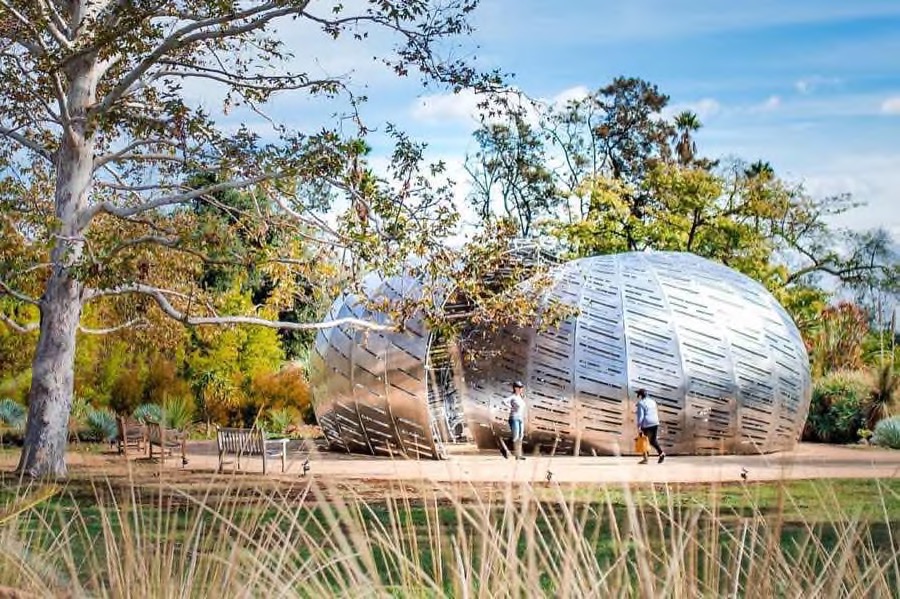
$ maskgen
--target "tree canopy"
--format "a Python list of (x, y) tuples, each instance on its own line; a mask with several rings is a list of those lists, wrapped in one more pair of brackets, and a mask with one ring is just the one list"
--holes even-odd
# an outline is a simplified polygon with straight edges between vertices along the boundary
[[(444, 166), (424, 164), (423, 146), (390, 125), (384, 129), (396, 145), (388, 168), (378, 174), (368, 165), (367, 125), (349, 76), (314, 75), (322, 69), (303, 69), (337, 42), (370, 46), (378, 61), (398, 77), (418, 76), (427, 84), (487, 91), (500, 79), (452, 56), (455, 40), (467, 33), (474, 0), (331, 3), (309, 0), (273, 0), (262, 2), (175, 0), (0, 0), (0, 286), (3, 320), (12, 330), (39, 332), (32, 365), (28, 427), (19, 469), (32, 475), (64, 475), (65, 424), (71, 406), (77, 331), (86, 329), (87, 308), (103, 333), (143, 322), (153, 310), (191, 326), (250, 324), (299, 332), (332, 325), (304, 307), (338, 291), (364, 269), (392, 270), (409, 257), (447, 253), (442, 241), (454, 228), (458, 219), (449, 187), (440, 182)], [(267, 103), (284, 93), (341, 101), (346, 108), (332, 120), (297, 130), (272, 119), (267, 129), (223, 122), (229, 112), (264, 115)], [(245, 275), (240, 285), (258, 292), (249, 303), (234, 300), (232, 282), (238, 270)], [(280, 28), (288, 24), (303, 35), (297, 57), (292, 53)], [(222, 96), (222, 106), (209, 108), (197, 90)], [(358, 327), (389, 326), (351, 319), (340, 320)], [(384, 49), (371, 42), (375, 36), (392, 44)], [(458, 259), (440, 259), (434, 265), (458, 264)]]
[(500, 108), (486, 114), (482, 126), (473, 134), (478, 149), (468, 156), (467, 168), (472, 176), (471, 200), (482, 220), (509, 219), (519, 224), (519, 235), (548, 238), (564, 256), (575, 257), (623, 251), (668, 250), (692, 252), (723, 263), (764, 283), (783, 302), (803, 328), (813, 323), (834, 288), (848, 290), (871, 307), (888, 296), (896, 297), (900, 266), (891, 238), (884, 231), (854, 232), (835, 228), (833, 218), (860, 205), (847, 195), (818, 198), (810, 196), (801, 185), (780, 178), (769, 163), (761, 160), (748, 164), (736, 159), (723, 160), (704, 157), (695, 135), (702, 125), (697, 115), (687, 110), (666, 118), (669, 98), (654, 85), (641, 79), (620, 77), (593, 92), (560, 105), (524, 100), (501, 103)]

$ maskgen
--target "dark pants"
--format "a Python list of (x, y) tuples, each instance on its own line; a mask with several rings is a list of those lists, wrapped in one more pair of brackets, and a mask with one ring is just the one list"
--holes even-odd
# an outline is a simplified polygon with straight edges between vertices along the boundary
[(662, 455), (663, 451), (659, 444), (657, 440), (658, 425), (642, 428), (642, 431), (647, 437), (650, 445), (657, 451), (658, 455)]

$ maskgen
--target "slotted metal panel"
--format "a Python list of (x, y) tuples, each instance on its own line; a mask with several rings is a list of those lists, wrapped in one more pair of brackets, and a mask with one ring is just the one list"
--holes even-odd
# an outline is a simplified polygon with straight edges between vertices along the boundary
[[(450, 430), (448, 426), (439, 427), (434, 418), (456, 415), (454, 410), (446, 410), (442, 402), (429, 402), (426, 360), (431, 342), (429, 333), (418, 320), (410, 320), (402, 332), (357, 330), (344, 326), (321, 330), (317, 336), (310, 365), (311, 379), (316, 416), (332, 448), (352, 452), (422, 458), (442, 458), (444, 453), (440, 430)], [(422, 288), (416, 277), (410, 276), (383, 277), (375, 273), (368, 275), (361, 286), (369, 299), (396, 301), (403, 299), (415, 300)], [(378, 323), (387, 323), (386, 315), (369, 311), (358, 297), (346, 293), (333, 302), (328, 318), (333, 319), (349, 316)]]
[(793, 446), (800, 434), (808, 410), (811, 388), (807, 353), (798, 330), (782, 307), (762, 286), (734, 270), (688, 253), (646, 252), (594, 257), (570, 262), (558, 267), (550, 296), (577, 309), (577, 314), (552, 331), (505, 329), (494, 335), (482, 335), (472, 347), (475, 361), (465, 372), (464, 410), (480, 447), (494, 447), (497, 436), (509, 432), (502, 400), (509, 395), (511, 380), (523, 379), (530, 408), (525, 428), (527, 443), (562, 452), (610, 454), (631, 452), (635, 431), (634, 392), (644, 387), (660, 406), (662, 445), (673, 453), (737, 453), (782, 450)]

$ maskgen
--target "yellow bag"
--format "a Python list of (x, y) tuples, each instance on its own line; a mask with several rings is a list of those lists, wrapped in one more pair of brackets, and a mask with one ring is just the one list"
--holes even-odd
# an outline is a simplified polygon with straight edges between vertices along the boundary
[(642, 455), (650, 452), (650, 445), (648, 437), (641, 432), (635, 439), (635, 453)]

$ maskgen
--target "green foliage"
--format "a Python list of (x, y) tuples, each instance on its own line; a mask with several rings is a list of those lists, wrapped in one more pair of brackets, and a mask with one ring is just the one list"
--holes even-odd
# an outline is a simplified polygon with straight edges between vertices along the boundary
[(900, 416), (893, 417), (884, 419), (878, 422), (875, 427), (874, 433), (871, 440), (877, 445), (894, 449), (900, 449)]
[(158, 423), (163, 422), (163, 408), (156, 404), (148, 403), (146, 404), (141, 404), (133, 411), (132, 416), (138, 421), (145, 424), (149, 422)]
[(109, 442), (115, 439), (118, 435), (118, 431), (115, 414), (111, 410), (103, 408), (92, 409), (87, 412), (85, 420), (86, 429), (84, 432), (84, 440), (99, 442)]
[(84, 424), (88, 415), (93, 409), (89, 401), (83, 397), (79, 396), (74, 396), (72, 406), (70, 413), (70, 420), (74, 422), (77, 425)]
[(280, 435), (285, 434), (292, 425), (296, 423), (297, 419), (297, 415), (295, 409), (285, 408), (280, 408), (269, 411), (265, 418), (265, 431)]
[(867, 373), (858, 371), (835, 371), (815, 381), (809, 413), (803, 433), (803, 440), (833, 443), (851, 443), (857, 440), (859, 430), (865, 426), (865, 408), (867, 399), (871, 390), (871, 380)]
[(540, 218), (550, 216), (563, 198), (554, 183), (552, 173), (546, 166), (548, 160), (541, 135), (520, 113), (513, 113), (506, 123), (493, 122), (486, 124), (474, 134), (479, 149), (472, 155), (467, 157), (466, 166), (472, 177), (473, 187), (469, 195), (469, 201), (484, 222), (491, 220), (496, 213), (516, 223), (518, 234), (522, 237), (533, 236), (535, 224)]
[(867, 314), (859, 307), (849, 302), (842, 302), (836, 305), (825, 308), (812, 328), (808, 343), (812, 370), (814, 375), (825, 375), (833, 371), (857, 369), (863, 367), (863, 343), (869, 331)]
[[(124, 369), (115, 380), (110, 390), (109, 397), (109, 407), (116, 413), (130, 413), (139, 405), (144, 398), (144, 381), (141, 373), (128, 369)], [(143, 367), (139, 370), (145, 370)]]
[(185, 395), (183, 396), (175, 396), (166, 398), (162, 410), (165, 426), (182, 431), (186, 430), (194, 421), (195, 408), (192, 397)]
[(25, 407), (9, 398), (0, 399), (0, 424), (4, 428), (10, 429), (16, 431), (23, 430), (26, 422), (27, 412)]
[(895, 371), (892, 362), (885, 362), (876, 369), (873, 385), (866, 402), (865, 413), (867, 426), (872, 430), (880, 420), (890, 415), (900, 396), (900, 374)]

